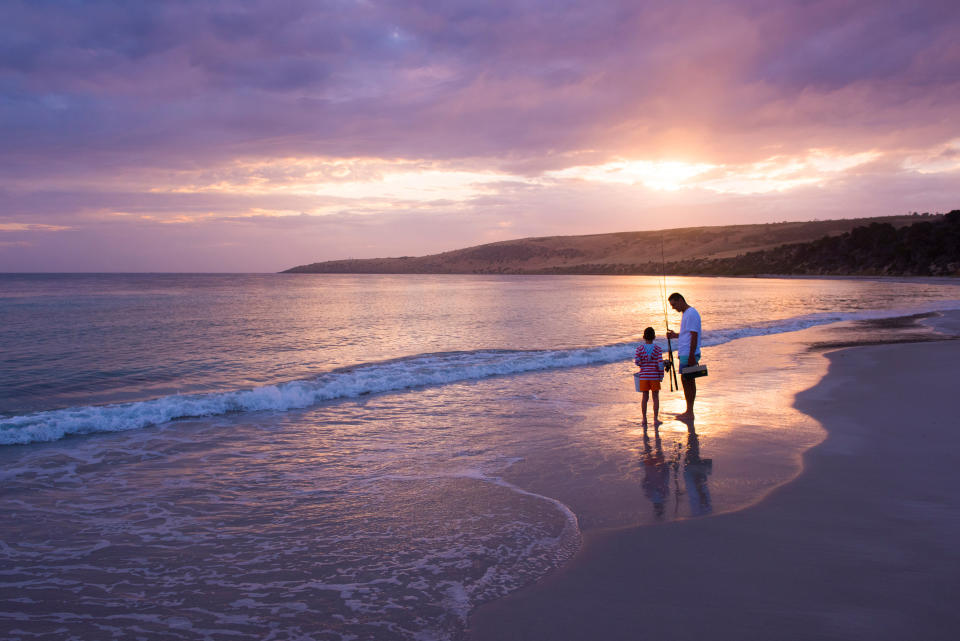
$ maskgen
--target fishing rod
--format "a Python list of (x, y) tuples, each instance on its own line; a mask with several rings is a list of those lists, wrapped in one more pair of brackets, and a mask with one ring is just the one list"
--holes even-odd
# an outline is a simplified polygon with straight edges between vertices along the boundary
[(662, 283), (661, 281), (661, 294), (663, 306), (668, 347), (668, 354), (669, 372), (668, 376), (671, 393), (679, 388), (676, 376), (676, 368), (672, 351), (672, 343), (669, 335), (670, 333), (667, 306), (667, 294), (665, 274), (665, 260), (663, 234), (661, 233)]

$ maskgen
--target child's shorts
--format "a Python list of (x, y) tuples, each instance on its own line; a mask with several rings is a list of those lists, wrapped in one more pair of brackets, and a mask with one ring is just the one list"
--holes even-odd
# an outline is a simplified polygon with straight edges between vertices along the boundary
[(659, 391), (661, 387), (660, 381), (652, 380), (647, 380), (639, 379), (638, 382), (638, 391)]

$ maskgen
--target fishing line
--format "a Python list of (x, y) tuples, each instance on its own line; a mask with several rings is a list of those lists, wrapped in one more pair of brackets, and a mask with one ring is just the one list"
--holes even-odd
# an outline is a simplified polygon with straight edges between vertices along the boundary
[(660, 284), (660, 288), (663, 307), (668, 347), (668, 360), (670, 372), (668, 376), (670, 387), (670, 391), (672, 392), (679, 388), (676, 377), (676, 370), (672, 350), (672, 345), (669, 333), (670, 333), (667, 306), (667, 294), (665, 268), (665, 259), (663, 233), (660, 233), (661, 247), (662, 279)]

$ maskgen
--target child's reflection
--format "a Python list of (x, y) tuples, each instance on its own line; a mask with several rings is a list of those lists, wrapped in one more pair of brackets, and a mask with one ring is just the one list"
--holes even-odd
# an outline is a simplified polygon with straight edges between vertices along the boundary
[[(674, 517), (680, 516), (681, 495), (686, 494), (691, 516), (703, 516), (712, 513), (712, 504), (707, 479), (708, 475), (712, 473), (712, 459), (705, 459), (700, 456), (700, 445), (699, 438), (692, 425), (688, 429), (686, 447), (680, 441), (676, 442), (676, 454), (669, 459), (665, 456), (659, 432), (655, 433), (653, 443), (645, 431), (643, 438), (643, 447), (640, 457), (643, 468), (642, 488), (646, 497), (651, 501), (655, 517), (659, 520), (665, 518), (668, 499), (674, 498)], [(671, 471), (673, 475), (673, 486), (671, 489)]]

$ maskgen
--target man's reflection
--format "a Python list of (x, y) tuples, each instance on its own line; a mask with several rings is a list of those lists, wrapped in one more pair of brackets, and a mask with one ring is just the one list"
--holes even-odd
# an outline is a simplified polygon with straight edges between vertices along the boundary
[(658, 520), (664, 517), (666, 500), (669, 492), (670, 472), (670, 464), (666, 461), (659, 432), (655, 432), (655, 445), (651, 447), (650, 438), (644, 431), (643, 442), (643, 451), (641, 455), (641, 461), (644, 467), (644, 477), (642, 483), (643, 490), (648, 499), (652, 502), (655, 516)]
[(681, 513), (682, 495), (686, 494), (691, 516), (703, 516), (712, 513), (712, 503), (708, 485), (708, 475), (712, 473), (712, 459), (705, 459), (700, 456), (700, 446), (699, 437), (691, 424), (688, 429), (685, 449), (682, 441), (677, 441), (675, 454), (669, 458), (665, 456), (659, 432), (656, 432), (652, 442), (647, 433), (643, 435), (643, 448), (640, 455), (643, 471), (642, 487), (645, 495), (652, 503), (655, 517), (659, 520), (665, 518), (668, 500), (673, 499), (674, 519)]
[(700, 446), (698, 436), (691, 424), (687, 438), (687, 445), (683, 461), (683, 474), (686, 492), (692, 516), (700, 516), (710, 514), (712, 510), (711, 499), (707, 482), (707, 477), (712, 471), (712, 459), (703, 459), (700, 455)]

